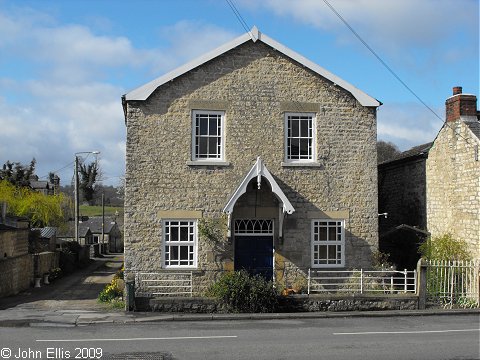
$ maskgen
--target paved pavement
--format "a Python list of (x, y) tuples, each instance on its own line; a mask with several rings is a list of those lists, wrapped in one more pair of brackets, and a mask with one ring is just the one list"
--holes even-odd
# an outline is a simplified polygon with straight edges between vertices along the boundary
[(110, 282), (115, 272), (121, 267), (123, 256), (119, 255), (108, 255), (103, 258), (98, 258), (86, 268), (68, 276), (62, 278), (49, 285), (44, 285), (40, 288), (32, 288), (27, 291), (15, 296), (0, 299), (0, 327), (13, 326), (76, 326), (107, 323), (144, 323), (170, 321), (243, 320), (290, 319), (300, 318), (305, 319), (313, 318), (354, 317), (426, 316), (430, 315), (480, 314), (480, 309), (456, 310), (445, 310), (441, 309), (429, 310), (346, 312), (289, 313), (249, 314), (193, 314), (125, 312), (97, 302), (98, 293)]

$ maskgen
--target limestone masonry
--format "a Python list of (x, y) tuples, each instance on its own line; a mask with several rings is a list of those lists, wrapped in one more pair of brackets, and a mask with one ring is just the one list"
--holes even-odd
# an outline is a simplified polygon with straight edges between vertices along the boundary
[[(156, 88), (145, 100), (124, 100), (127, 131), (125, 207), (125, 267), (128, 278), (139, 272), (173, 272), (185, 269), (194, 273), (194, 291), (201, 293), (222, 271), (242, 268), (270, 277), (264, 267), (271, 267), (273, 278), (293, 286), (312, 266), (312, 259), (337, 258), (336, 266), (329, 266), (327, 259), (321, 268), (368, 268), (371, 264), (371, 254), (378, 246), (376, 143), (376, 106), (364, 106), (348, 91), (261, 41), (247, 41), (180, 75)], [(203, 162), (195, 158), (195, 121), (192, 117), (195, 111), (202, 113), (220, 112), (224, 116), (222, 134), (223, 158)], [(312, 151), (314, 155), (309, 162), (289, 162), (286, 158), (286, 113), (313, 115)], [(208, 220), (221, 219), (228, 229), (221, 241), (209, 241), (197, 231), (201, 218)], [(333, 245), (318, 243), (317, 254), (313, 255), (314, 220), (338, 220), (342, 225), (319, 225), (319, 240), (328, 232)], [(237, 220), (268, 220), (264, 224), (273, 224), (270, 230), (247, 229), (248, 224)], [(195, 228), (191, 238), (183, 237), (187, 230), (174, 228), (179, 221), (194, 221)], [(256, 260), (256, 250), (265, 254), (265, 249), (252, 249), (259, 244), (272, 248), (270, 259)], [(285, 205), (279, 198), (284, 195), (296, 211), (290, 214), (284, 212)], [(195, 266), (167, 266), (178, 260), (188, 262), (192, 255)], [(261, 174), (250, 179), (244, 178), (256, 163)], [(222, 211), (231, 198), (236, 201), (230, 216)], [(182, 241), (191, 241), (193, 248), (183, 248)], [(147, 291), (137, 279), (137, 292)], [(245, 190), (244, 194), (235, 199), (237, 189)], [(273, 176), (273, 183), (266, 178), (266, 170)], [(166, 244), (166, 240), (175, 238), (179, 243)], [(170, 227), (166, 234), (166, 220)], [(170, 252), (165, 253), (168, 244)]]

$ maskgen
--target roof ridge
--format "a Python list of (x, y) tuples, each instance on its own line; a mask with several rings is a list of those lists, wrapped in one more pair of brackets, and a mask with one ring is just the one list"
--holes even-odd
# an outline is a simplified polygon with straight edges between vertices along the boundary
[(159, 87), (168, 82), (225, 53), (249, 41), (255, 42), (260, 41), (306, 67), (335, 84), (348, 91), (364, 106), (379, 107), (381, 102), (315, 63), (259, 31), (255, 25), (251, 30), (236, 38), (216, 48), (157, 78), (143, 85), (132, 90), (123, 96), (124, 100), (144, 101)]

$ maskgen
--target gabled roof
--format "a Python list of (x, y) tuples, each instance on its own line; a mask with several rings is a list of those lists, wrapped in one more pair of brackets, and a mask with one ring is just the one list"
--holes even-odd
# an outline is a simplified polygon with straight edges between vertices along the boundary
[(478, 139), (480, 139), (480, 121), (476, 120), (472, 120), (474, 121), (466, 121), (464, 122), (466, 125), (477, 138)]
[(186, 64), (175, 69), (166, 74), (131, 91), (124, 95), (124, 100), (145, 100), (160, 86), (229, 51), (249, 41), (255, 42), (260, 41), (285, 55), (351, 93), (363, 106), (377, 107), (381, 105), (379, 101), (372, 97), (320, 66), (262, 33), (254, 26), (252, 30), (221, 46), (191, 61)]
[[(102, 217), (90, 217), (89, 219), (80, 223), (79, 226), (87, 227), (91, 229), (92, 234), (102, 233)], [(109, 234), (116, 225), (116, 222), (113, 221), (113, 218), (107, 217), (105, 217), (104, 226), (104, 232), (105, 234)]]
[(403, 161), (411, 160), (412, 159), (422, 157), (427, 157), (429, 151), (433, 144), (433, 141), (425, 144), (419, 145), (407, 150), (400, 153), (393, 158), (380, 163), (379, 165), (386, 165)]
[[(68, 221), (65, 226), (61, 227), (57, 232), (57, 237), (60, 238), (74, 238), (75, 236), (75, 226), (74, 221)], [(82, 223), (79, 223), (79, 237), (85, 237), (90, 235), (91, 231), (89, 227), (87, 226), (82, 225)]]

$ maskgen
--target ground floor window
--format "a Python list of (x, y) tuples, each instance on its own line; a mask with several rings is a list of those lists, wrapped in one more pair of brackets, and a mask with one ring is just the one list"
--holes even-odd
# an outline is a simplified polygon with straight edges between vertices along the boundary
[(164, 252), (163, 256), (165, 268), (184, 267), (197, 267), (197, 224), (195, 220), (163, 220), (163, 226)]
[(312, 252), (312, 267), (341, 267), (345, 265), (345, 245), (344, 220), (320, 219), (316, 220), (312, 220), (312, 236), (311, 240)]

